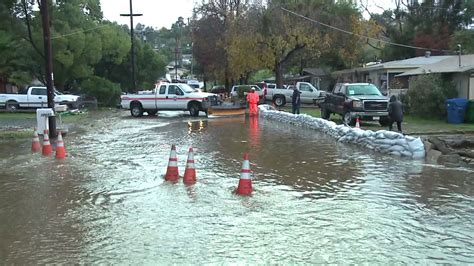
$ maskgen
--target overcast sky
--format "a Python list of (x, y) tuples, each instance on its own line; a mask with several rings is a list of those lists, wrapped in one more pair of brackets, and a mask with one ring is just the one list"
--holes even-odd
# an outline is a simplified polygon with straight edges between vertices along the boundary
[[(185, 18), (185, 23), (187, 18), (191, 17), (194, 4), (199, 4), (202, 0), (133, 0), (133, 13), (144, 14), (140, 17), (134, 17), (134, 24), (140, 23), (157, 28), (161, 28), (163, 27), (170, 28), (174, 22), (176, 22), (178, 17), (181, 16)], [(130, 11), (129, 0), (100, 0), (102, 9), (104, 16), (107, 20), (114, 21), (120, 24), (125, 24), (129, 25), (130, 21), (129, 17), (121, 17), (120, 14), (127, 13)], [(393, 6), (392, 1), (394, 0), (363, 0), (364, 2), (368, 2), (371, 12), (377, 13), (382, 12), (375, 6), (377, 5), (387, 9)]]

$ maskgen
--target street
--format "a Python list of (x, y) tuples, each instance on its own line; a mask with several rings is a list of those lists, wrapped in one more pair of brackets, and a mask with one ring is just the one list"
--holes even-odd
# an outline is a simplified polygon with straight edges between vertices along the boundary
[[(258, 117), (207, 118), (203, 116), (193, 118), (182, 112), (159, 113), (157, 117), (131, 118), (129, 112), (119, 111), (110, 113), (71, 131), (65, 139), (68, 157), (61, 161), (29, 152), (31, 141), (0, 143), (0, 211), (2, 219), (0, 226), (0, 256), (6, 264), (63, 263), (160, 263), (164, 264), (279, 263), (391, 263), (399, 262), (411, 264), (421, 261), (428, 263), (467, 263), (473, 261), (472, 228), (473, 221), (472, 172), (457, 168), (446, 168), (401, 158), (394, 163), (394, 158), (340, 143), (322, 133), (308, 129), (290, 126)], [(172, 144), (176, 144), (180, 176), (184, 173), (188, 147), (193, 146), (197, 175), (197, 184), (187, 187), (181, 181), (174, 184), (163, 181)], [(249, 152), (254, 192), (249, 198), (233, 194), (238, 182), (244, 152)]]

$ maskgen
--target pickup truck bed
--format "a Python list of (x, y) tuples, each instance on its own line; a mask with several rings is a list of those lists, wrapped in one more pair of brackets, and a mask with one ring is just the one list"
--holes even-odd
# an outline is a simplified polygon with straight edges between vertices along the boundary
[[(325, 99), (324, 98), (325, 92), (317, 89), (311, 83), (305, 82), (297, 82), (296, 86), (300, 92), (301, 102), (307, 104), (317, 104)], [(284, 89), (267, 89), (266, 99), (274, 102), (276, 106), (280, 107), (285, 105), (287, 102), (291, 103), (292, 99), (293, 91), (294, 86), (289, 86)]]

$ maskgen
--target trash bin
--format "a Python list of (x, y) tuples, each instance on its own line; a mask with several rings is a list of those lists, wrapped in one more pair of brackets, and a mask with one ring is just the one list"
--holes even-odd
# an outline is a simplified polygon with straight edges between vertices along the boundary
[(467, 108), (468, 100), (464, 98), (452, 98), (454, 99), (450, 99), (446, 100), (447, 118), (448, 123), (453, 124), (459, 124), (464, 122), (466, 110)]
[(467, 107), (466, 115), (465, 120), (466, 123), (474, 123), (474, 100), (469, 100)]
[(50, 116), (54, 116), (54, 113), (52, 108), (45, 108), (41, 109), (37, 109), (36, 111), (37, 119), (37, 133), (41, 135), (43, 134), (45, 129), (49, 129), (48, 118)]

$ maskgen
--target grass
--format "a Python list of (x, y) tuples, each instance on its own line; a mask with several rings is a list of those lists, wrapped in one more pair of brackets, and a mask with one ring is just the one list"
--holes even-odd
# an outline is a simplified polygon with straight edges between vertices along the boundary
[(23, 130), (25, 129), (20, 130), (16, 129), (17, 130), (11, 129), (13, 130), (0, 131), (0, 141), (7, 141), (19, 139), (32, 138), (33, 136), (33, 131), (29, 130)]
[(3, 112), (4, 113), (0, 113), (0, 121), (5, 120), (26, 119), (36, 119), (36, 113), (23, 113), (17, 112), (13, 113)]
[[(33, 110), (32, 112), (16, 112), (12, 113), (6, 112), (0, 112), (0, 142), (5, 142), (25, 139), (33, 137), (33, 126), (36, 125), (36, 114)], [(84, 114), (66, 115), (62, 115), (62, 124), (82, 124), (89, 119), (91, 113), (82, 113)]]
[[(402, 128), (405, 132), (410, 133), (423, 134), (428, 133), (445, 132), (468, 131), (474, 131), (474, 123), (452, 124), (447, 123), (444, 119), (430, 118), (423, 118), (411, 115), (405, 115), (403, 119)], [(321, 118), (321, 113), (319, 108), (311, 107), (300, 107), (300, 113), (309, 115), (315, 117)], [(375, 130), (381, 129), (381, 127), (378, 123), (374, 122), (367, 122), (363, 121), (361, 127), (363, 128)], [(337, 123), (342, 123), (341, 116), (332, 114), (329, 119)], [(280, 109), (283, 111), (290, 112), (292, 111), (291, 107), (285, 107)], [(396, 125), (394, 124), (394, 125), (396, 129)]]
[[(29, 119), (36, 120), (36, 113), (32, 112), (17, 112), (11, 113), (7, 112), (3, 112), (1, 113), (0, 114), (0, 121), (4, 121), (23, 120), (27, 120)], [(65, 114), (61, 116), (63, 122), (74, 122), (82, 119), (87, 117), (89, 113), (82, 113), (84, 114), (79, 114), (69, 115)]]

